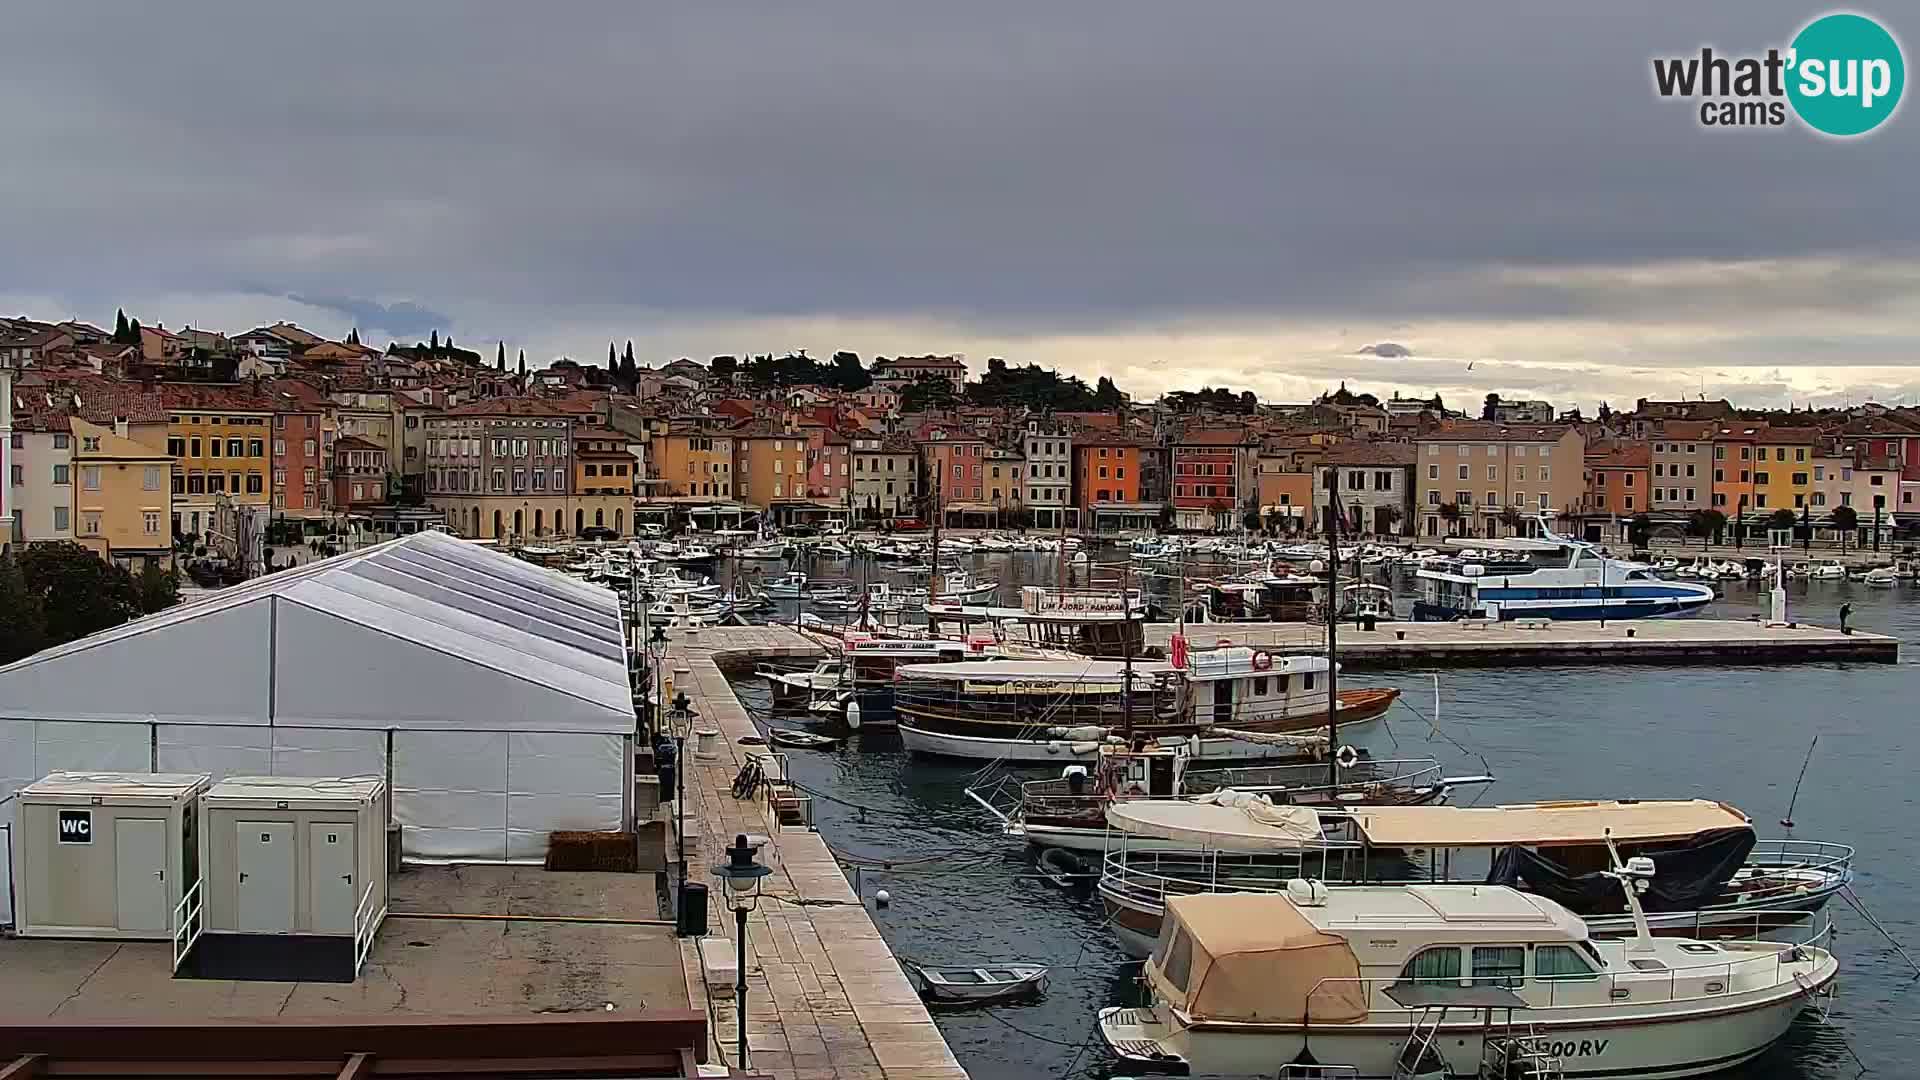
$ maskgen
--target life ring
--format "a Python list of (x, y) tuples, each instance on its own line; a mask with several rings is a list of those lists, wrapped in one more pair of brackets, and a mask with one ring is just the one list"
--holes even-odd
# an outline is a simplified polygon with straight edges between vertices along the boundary
[(1340, 768), (1349, 769), (1355, 766), (1359, 760), (1359, 756), (1351, 744), (1341, 745), (1335, 756), (1335, 761)]
[(1255, 651), (1252, 657), (1252, 667), (1258, 671), (1266, 671), (1271, 669), (1273, 662), (1272, 654), (1262, 651)]

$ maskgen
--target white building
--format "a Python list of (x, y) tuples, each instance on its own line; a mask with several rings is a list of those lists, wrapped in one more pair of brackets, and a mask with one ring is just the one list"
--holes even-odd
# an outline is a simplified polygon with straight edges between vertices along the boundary
[(1060, 528), (1060, 516), (1068, 511), (1072, 504), (1071, 460), (1072, 454), (1072, 436), (1065, 427), (1042, 420), (1028, 420), (1024, 437), (1026, 468), (1026, 503), (1034, 518), (1034, 526), (1039, 529)]

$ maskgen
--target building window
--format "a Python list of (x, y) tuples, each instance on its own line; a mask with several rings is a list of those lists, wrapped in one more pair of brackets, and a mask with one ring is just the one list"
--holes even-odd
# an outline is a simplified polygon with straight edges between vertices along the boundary
[(227, 439), (226, 444), (227, 456), (234, 458), (245, 456), (245, 441), (242, 439)]
[(1437, 464), (1429, 464), (1428, 469), (1428, 479), (1433, 480), (1437, 480), (1439, 475), (1439, 468)]
[(145, 466), (143, 480), (143, 490), (152, 491), (161, 491), (162, 478), (162, 470), (160, 466)]
[(68, 507), (56, 505), (53, 509), (53, 527), (55, 531), (60, 532), (68, 531), (69, 527), (70, 512)]
[(186, 448), (186, 442), (184, 438), (178, 437), (169, 437), (167, 441), (167, 452), (170, 456), (177, 457), (185, 456)]
[(1458, 480), (1469, 480), (1469, 466), (1463, 464), (1458, 467)]
[(62, 433), (55, 433), (53, 436), (53, 449), (69, 449), (69, 435)]
[(255, 438), (248, 440), (248, 454), (252, 457), (260, 457), (265, 456), (264, 439)]
[(143, 516), (144, 532), (150, 536), (157, 536), (160, 530), (161, 516), (160, 511), (144, 511)]
[(82, 518), (82, 535), (89, 536), (100, 536), (101, 513), (97, 511), (83, 511)]
[(90, 491), (99, 491), (101, 487), (101, 466), (82, 466), (82, 482), (83, 490)]
[(262, 473), (256, 472), (251, 472), (246, 475), (246, 494), (259, 494), (263, 493), (264, 478)]

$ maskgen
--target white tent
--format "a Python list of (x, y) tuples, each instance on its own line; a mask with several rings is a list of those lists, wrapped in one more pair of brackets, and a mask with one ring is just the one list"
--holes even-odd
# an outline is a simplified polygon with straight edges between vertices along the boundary
[[(615, 594), (437, 532), (424, 532), (247, 583), (0, 667), (0, 799), (54, 769), (101, 769), (246, 775), (376, 775), (388, 779), (405, 854), (426, 859), (533, 860), (544, 857), (548, 832), (559, 829), (618, 829), (630, 824), (633, 714), (626, 662), (626, 627)], [(0, 803), (0, 825), (12, 818)]]

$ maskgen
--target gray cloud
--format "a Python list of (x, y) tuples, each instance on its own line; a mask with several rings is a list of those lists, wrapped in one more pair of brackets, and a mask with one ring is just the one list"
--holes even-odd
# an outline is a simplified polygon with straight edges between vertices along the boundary
[[(897, 328), (936, 325), (1017, 344), (1198, 323), (1354, 326), (1322, 351), (1348, 354), (1383, 331), (1428, 355), (1490, 355), (1477, 345), (1522, 323), (1583, 321), (1611, 332), (1569, 384), (1590, 388), (1608, 372), (1688, 362), (1668, 326), (1682, 322), (1704, 347), (1743, 335), (1753, 313), (1800, 312), (1812, 364), (1877, 364), (1920, 341), (1910, 273), (1920, 261), (1911, 109), (1872, 140), (1837, 145), (1797, 131), (1711, 132), (1649, 89), (1648, 59), (1699, 48), (1758, 49), (1784, 41), (1812, 10), (1783, 0), (1714, 7), (1634, 2), (1557, 9), (1549, 19), (1517, 0), (1387, 8), (1223, 0), (1197, 9), (1141, 0), (1024, 5), (992, 0), (950, 8), (831, 0), (823, 7), (571, 3), (562, 11), (488, 0), (276, 6), (206, 0), (112, 9), (51, 0), (11, 5), (1, 47), (0, 293), (49, 293), (96, 317), (137, 293), (232, 294), (254, 283), (406, 338), (439, 325), (469, 339), (538, 336), (552, 353), (596, 354), (604, 341), (697, 324), (711, 333), (677, 355), (787, 347), (748, 338), (754, 328), (812, 319), (884, 326), (887, 350), (963, 348), (960, 339), (895, 339)], [(1637, 270), (1703, 267), (1696, 278), (1650, 279)], [(1747, 281), (1714, 274), (1727, 265), (1773, 268)], [(1870, 332), (1834, 323), (1854, 312), (1875, 317)]]

